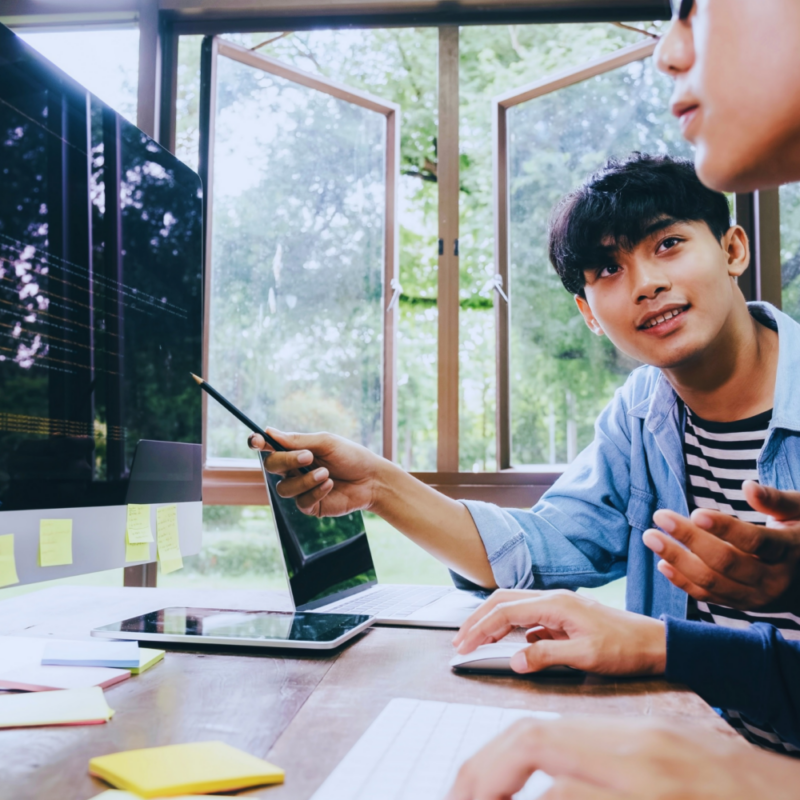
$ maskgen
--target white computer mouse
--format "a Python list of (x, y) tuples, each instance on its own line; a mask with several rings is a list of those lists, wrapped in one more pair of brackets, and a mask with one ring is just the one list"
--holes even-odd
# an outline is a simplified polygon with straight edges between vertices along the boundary
[[(526, 642), (501, 642), (479, 646), (476, 650), (468, 654), (455, 656), (450, 662), (452, 669), (457, 672), (474, 672), (508, 674), (518, 675), (511, 669), (510, 662), (513, 655), (520, 650), (528, 646)], [(537, 675), (564, 676), (574, 676), (582, 674), (580, 670), (565, 666), (554, 665), (536, 673), (530, 673)]]

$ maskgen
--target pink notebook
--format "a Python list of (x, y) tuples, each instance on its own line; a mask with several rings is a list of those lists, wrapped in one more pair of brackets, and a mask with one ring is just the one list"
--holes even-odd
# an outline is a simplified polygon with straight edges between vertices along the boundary
[(97, 686), (104, 689), (131, 677), (130, 670), (99, 667), (43, 666), (34, 664), (10, 670), (0, 674), (0, 689), (24, 691), (46, 691), (66, 689), (79, 689)]

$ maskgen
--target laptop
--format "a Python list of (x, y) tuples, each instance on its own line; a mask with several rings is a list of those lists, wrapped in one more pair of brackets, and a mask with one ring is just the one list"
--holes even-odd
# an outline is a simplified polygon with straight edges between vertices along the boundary
[(376, 617), (376, 624), (457, 629), (489, 593), (463, 591), (451, 587), (414, 585), (379, 584), (361, 511), (340, 517), (321, 519), (303, 514), (297, 507), (294, 500), (281, 498), (275, 489), (281, 477), (267, 473), (263, 459), (269, 454), (261, 454), (260, 462), (269, 494), (271, 511), (281, 546), (284, 566), (291, 596), (297, 610), (345, 614), (364, 614)]

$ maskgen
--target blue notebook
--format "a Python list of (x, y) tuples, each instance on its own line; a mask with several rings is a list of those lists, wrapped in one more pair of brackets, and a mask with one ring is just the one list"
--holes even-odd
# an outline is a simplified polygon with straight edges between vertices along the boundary
[(116, 642), (78, 641), (67, 641), (48, 642), (44, 649), (41, 665), (66, 666), (87, 666), (129, 668), (138, 668), (140, 663), (138, 642), (125, 641)]

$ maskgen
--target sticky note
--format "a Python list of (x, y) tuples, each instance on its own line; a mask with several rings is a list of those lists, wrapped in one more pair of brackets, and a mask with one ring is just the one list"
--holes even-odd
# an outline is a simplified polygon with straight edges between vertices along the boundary
[(14, 534), (8, 534), (4, 535), (0, 535), (0, 587), (8, 586), (19, 582), (16, 567), (14, 549)]
[(183, 564), (180, 545), (178, 526), (177, 505), (161, 506), (156, 510), (157, 524), (157, 539), (158, 559), (161, 563), (161, 571), (166, 574), (182, 568)]
[(89, 773), (106, 781), (115, 787), (132, 792), (143, 798), (171, 797), (183, 793), (206, 793), (218, 791), (230, 791), (268, 784), (283, 783), (284, 771), (268, 762), (221, 742), (210, 741), (149, 748), (116, 753), (92, 758), (89, 763)]
[(26, 693), (0, 697), (0, 728), (27, 727), (49, 725), (89, 724), (106, 722), (114, 713), (107, 705), (102, 689), (96, 687), (88, 688)]
[[(98, 795), (96, 795), (90, 800), (141, 800), (140, 796), (129, 792), (111, 789), (113, 790), (107, 790)], [(220, 798), (230, 800), (230, 795), (212, 795), (205, 794), (201, 795), (182, 795), (170, 797), (170, 800), (208, 800), (208, 798)]]
[(150, 558), (150, 546), (148, 542), (132, 544), (126, 539), (126, 546), (125, 559), (126, 563), (135, 562), (148, 561)]
[(40, 524), (39, 551), (39, 566), (45, 567), (50, 566), (67, 565), (73, 563), (72, 548), (72, 519), (41, 519)]
[(150, 521), (150, 505), (136, 504), (128, 504), (127, 509), (126, 536), (128, 544), (137, 544), (153, 542), (153, 538)]
[(130, 669), (131, 674), (136, 675), (145, 671), (163, 659), (165, 654), (165, 650), (159, 650), (139, 647), (139, 665)]

